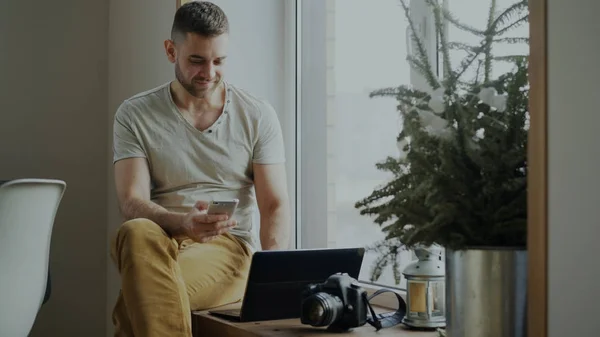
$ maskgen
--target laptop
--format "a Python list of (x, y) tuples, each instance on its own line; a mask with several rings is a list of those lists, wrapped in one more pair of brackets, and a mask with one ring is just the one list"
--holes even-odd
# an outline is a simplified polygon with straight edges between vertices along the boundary
[(209, 314), (219, 317), (240, 322), (260, 321), (293, 318), (299, 318), (301, 311), (301, 294), (309, 284), (324, 282), (330, 276), (339, 272), (345, 273), (354, 278), (358, 279), (365, 251), (364, 248), (338, 248), (334, 249), (309, 249), (278, 251), (258, 251), (253, 255), (246, 287), (241, 309), (221, 309), (209, 310)]

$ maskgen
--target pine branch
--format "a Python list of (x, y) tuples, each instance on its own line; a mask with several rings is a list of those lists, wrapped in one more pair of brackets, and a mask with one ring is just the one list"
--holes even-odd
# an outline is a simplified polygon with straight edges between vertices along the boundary
[(373, 265), (371, 273), (371, 281), (374, 282), (378, 280), (381, 276), (384, 270), (388, 263), (388, 256), (386, 255), (379, 255)]
[(485, 43), (483, 42), (481, 46), (480, 46), (475, 49), (474, 50), (473, 54), (469, 55), (467, 58), (463, 59), (460, 65), (456, 71), (454, 71), (453, 79), (454, 78), (459, 79), (464, 73), (467, 70), (483, 51), (485, 47)]
[(485, 36), (484, 53), (484, 83), (487, 83), (489, 81), (492, 71), (492, 54), (491, 54), (493, 38), (494, 37), (493, 33), (494, 16), (496, 8), (496, 0), (490, 0), (490, 6), (488, 16), (488, 21), (487, 28)]
[(528, 44), (529, 44), (529, 38), (527, 37), (508, 37), (506, 38), (494, 39), (493, 42), (498, 43), (521, 44), (519, 43)]
[(428, 66), (429, 67), (428, 63), (423, 63), (422, 59), (418, 59), (413, 56), (409, 55), (406, 59), (411, 67), (417, 70), (420, 74), (424, 74), (428, 83), (437, 83), (437, 78), (435, 77), (430, 77), (428, 76), (433, 76), (433, 73), (429, 70)]
[(479, 83), (479, 78), (482, 65), (483, 61), (482, 63), (481, 60), (480, 60), (477, 65), (475, 78), (474, 78), (472, 83), (470, 84), (474, 87), (477, 87)]
[[(425, 98), (429, 97), (428, 94), (411, 88), (405, 85), (401, 85), (403, 86), (389, 88), (385, 88), (372, 91), (369, 95), (370, 98), (379, 97), (387, 97), (392, 96), (405, 105), (417, 108), (421, 108)], [(399, 107), (399, 110), (402, 111), (403, 109)]]
[(485, 35), (485, 31), (479, 30), (477, 28), (464, 24), (457, 19), (448, 9), (442, 8), (442, 13), (445, 19), (447, 20), (458, 28), (465, 31), (469, 32), (477, 36), (483, 36)]
[(504, 56), (497, 56), (493, 58), (494, 60), (498, 61), (502, 61), (506, 62), (515, 63), (526, 61), (528, 59), (528, 55), (506, 55)]
[(369, 96), (371, 98), (379, 96), (391, 96), (395, 97), (399, 95), (400, 93), (400, 88), (398, 87), (390, 87), (392, 88), (387, 88), (375, 90), (370, 93)]
[(521, 14), (523, 12), (528, 10), (528, 0), (524, 0), (513, 4), (510, 6), (501, 13), (494, 21), (490, 28), (490, 31), (499, 31), (498, 27), (503, 25), (510, 21), (514, 21), (514, 17)]
[[(442, 20), (441, 8), (437, 2), (433, 0), (426, 0), (426, 2), (432, 9), (434, 14), (434, 18), (437, 36), (439, 36), (440, 41), (439, 45), (442, 52), (443, 65), (445, 82), (448, 83), (454, 83), (454, 79), (452, 76), (452, 68), (450, 60), (449, 50), (447, 46), (448, 43), (443, 24), (444, 24), (444, 20)], [(451, 85), (449, 89), (454, 89)]]
[(447, 45), (448, 49), (455, 50), (460, 50), (465, 51), (469, 53), (473, 53), (476, 52), (479, 47), (478, 46), (474, 46), (461, 42), (449, 42)]
[(392, 251), (390, 255), (391, 257), (391, 261), (390, 261), (392, 266), (393, 276), (396, 284), (399, 284), (401, 281), (400, 263), (400, 259), (398, 257), (399, 253), (395, 247)]
[(496, 34), (497, 35), (499, 36), (502, 35), (508, 31), (521, 25), (527, 22), (528, 22), (529, 16), (530, 15), (527, 15), (514, 22), (508, 26), (502, 29), (497, 31)]
[(433, 72), (428, 56), (427, 51), (422, 42), (420, 38), (416, 35), (417, 30), (410, 14), (409, 9), (404, 0), (399, 0), (402, 6), (411, 31), (411, 37), (413, 41), (417, 46), (418, 57), (425, 66), (425, 78), (429, 81), (429, 85), (434, 89), (441, 87), (437, 79), (437, 78)]
[(379, 241), (373, 245), (366, 248), (367, 251), (373, 251), (379, 253), (371, 269), (371, 275), (370, 280), (374, 282), (378, 281), (387, 266), (391, 265), (396, 285), (399, 284), (401, 279), (400, 269), (399, 268), (401, 260), (399, 256), (402, 251), (406, 250), (406, 247), (400, 243), (396, 237), (392, 239)]

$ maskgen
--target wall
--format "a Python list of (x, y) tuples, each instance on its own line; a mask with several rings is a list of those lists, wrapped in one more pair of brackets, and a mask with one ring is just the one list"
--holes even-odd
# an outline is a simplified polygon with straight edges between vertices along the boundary
[[(289, 88), (283, 78), (289, 75), (289, 63), (285, 61), (290, 55), (284, 50), (286, 46), (284, 37), (287, 32), (284, 28), (284, 2), (277, 0), (245, 1), (232, 0), (216, 0), (230, 18), (230, 47), (226, 75), (227, 80), (248, 90), (261, 97), (267, 98), (279, 113), (284, 134), (289, 135), (285, 142), (288, 156), (288, 172), (294, 169), (293, 111), (288, 108), (290, 101)], [(169, 37), (172, 20), (175, 10), (175, 1), (155, 0), (111, 0), (110, 3), (108, 113), (108, 136), (112, 131), (112, 121), (116, 108), (125, 98), (173, 79), (174, 69), (165, 56), (163, 41)], [(108, 170), (109, 182), (107, 189), (109, 210), (108, 235), (110, 239), (121, 222), (118, 214), (113, 182), (111, 141), (104, 145), (109, 151), (103, 163)], [(120, 287), (118, 275), (110, 259), (107, 264), (108, 280), (107, 284), (108, 302), (106, 306), (107, 318), (107, 335), (111, 336), (112, 331), (111, 312)], [(291, 192), (293, 196), (293, 175), (289, 174)]]
[(109, 59), (108, 76), (108, 112), (104, 121), (107, 132), (106, 136), (108, 140), (105, 144), (107, 155), (103, 164), (109, 178), (108, 183), (104, 188), (107, 192), (108, 218), (106, 229), (107, 243), (105, 247), (107, 280), (106, 289), (108, 299), (105, 306), (106, 320), (106, 336), (112, 336), (113, 332), (112, 316), (112, 310), (120, 289), (120, 281), (118, 273), (110, 257), (110, 241), (114, 236), (116, 230), (122, 221), (118, 211), (118, 205), (115, 191), (112, 158), (112, 130), (114, 113), (123, 100), (137, 93), (155, 87), (172, 79), (172, 67), (166, 58), (162, 42), (169, 37), (172, 18), (175, 11), (175, 1), (155, 0), (111, 0), (110, 5), (108, 34), (109, 38), (108, 55)]
[(600, 153), (598, 131), (600, 123), (600, 112), (597, 96), (598, 80), (600, 73), (597, 60), (600, 52), (600, 40), (597, 35), (600, 28), (596, 15), (600, 9), (600, 3), (593, 0), (548, 0), (548, 109), (549, 129), (548, 133), (549, 149), (549, 295), (549, 337), (574, 336), (597, 336), (600, 329), (600, 323), (597, 317), (598, 309), (600, 266), (596, 249), (600, 231), (598, 208), (598, 192), (600, 188)]
[[(67, 182), (67, 189), (56, 218), (51, 245), (50, 262), (53, 285), (51, 299), (40, 311), (31, 336), (105, 336), (106, 278), (105, 244), (106, 240), (107, 195), (106, 186), (107, 131), (106, 116), (108, 3), (103, 1), (56, 0), (52, 1), (0, 1), (0, 139), (0, 178), (38, 177), (62, 179)], [(29, 247), (23, 242), (23, 254)], [(33, 212), (37, 205), (30, 205)]]

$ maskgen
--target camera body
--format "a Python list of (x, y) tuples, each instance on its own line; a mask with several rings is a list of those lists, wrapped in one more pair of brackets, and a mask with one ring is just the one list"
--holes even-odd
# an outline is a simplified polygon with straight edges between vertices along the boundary
[(311, 325), (317, 327), (328, 326), (328, 330), (341, 331), (346, 331), (350, 329), (364, 325), (367, 321), (367, 315), (366, 290), (361, 287), (357, 280), (344, 273), (338, 273), (330, 276), (324, 283), (310, 284), (302, 294), (302, 298), (301, 323)]

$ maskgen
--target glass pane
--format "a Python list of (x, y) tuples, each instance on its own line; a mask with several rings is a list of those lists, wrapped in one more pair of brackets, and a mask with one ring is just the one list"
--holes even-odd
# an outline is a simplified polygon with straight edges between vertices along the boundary
[(431, 315), (433, 317), (440, 316), (444, 316), (445, 307), (444, 303), (445, 299), (445, 291), (444, 282), (432, 282), (430, 285), (430, 303), (432, 303), (431, 308), (432, 308)]
[[(329, 247), (343, 247), (370, 246), (383, 239), (384, 235), (372, 216), (361, 215), (355, 206), (356, 202), (369, 196), (374, 190), (391, 179), (393, 174), (376, 168), (376, 163), (385, 161), (387, 156), (399, 156), (396, 138), (401, 130), (400, 115), (396, 108), (398, 102), (392, 97), (368, 97), (372, 90), (411, 84), (411, 71), (406, 60), (407, 54), (406, 30), (408, 25), (404, 12), (397, 0), (337, 0), (329, 2), (328, 9), (327, 55), (328, 61), (328, 109), (327, 113), (328, 161), (328, 243)], [(378, 256), (376, 252), (367, 252), (360, 277), (361, 281), (371, 281), (372, 269)], [(396, 285), (391, 265), (384, 268), (381, 276), (376, 282), (384, 285), (406, 287), (405, 280)], [(399, 272), (413, 259), (411, 252), (405, 251), (400, 254)]]

